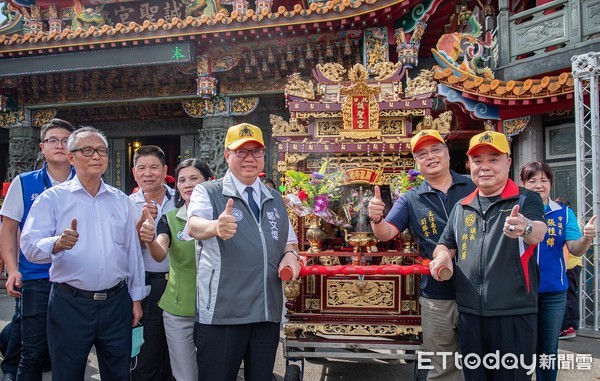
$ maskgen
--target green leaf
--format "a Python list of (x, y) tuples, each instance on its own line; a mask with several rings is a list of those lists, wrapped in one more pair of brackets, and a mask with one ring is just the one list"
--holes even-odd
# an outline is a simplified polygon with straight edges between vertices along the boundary
[(280, 185), (278, 188), (281, 194), (282, 193), (286, 193), (286, 186), (284, 185)]
[(299, 186), (297, 185), (308, 180), (308, 176), (304, 173), (291, 170), (286, 172), (286, 175), (293, 179), (294, 181), (292, 185), (290, 186), (294, 187)]
[(328, 164), (327, 161), (324, 161), (318, 173), (322, 174), (323, 175), (324, 175), (326, 171), (327, 165)]

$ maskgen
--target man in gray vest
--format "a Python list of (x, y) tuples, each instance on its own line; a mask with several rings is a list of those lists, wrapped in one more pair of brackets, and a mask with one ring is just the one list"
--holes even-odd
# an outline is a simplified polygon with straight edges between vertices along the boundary
[(271, 380), (279, 338), (283, 296), (278, 271), (287, 265), (291, 267), (294, 279), (299, 275), (298, 252), (292, 249), (297, 239), (291, 227), (284, 202), (278, 192), (263, 185), (258, 177), (264, 166), (265, 146), (261, 130), (253, 125), (243, 123), (229, 128), (225, 141), (225, 156), (229, 169), (223, 178), (197, 185), (191, 197), (186, 228), (190, 236), (199, 241), (196, 246), (197, 265), (197, 292), (196, 337), (199, 380), (235, 381), (242, 361), (244, 361), (244, 379), (251, 381)]

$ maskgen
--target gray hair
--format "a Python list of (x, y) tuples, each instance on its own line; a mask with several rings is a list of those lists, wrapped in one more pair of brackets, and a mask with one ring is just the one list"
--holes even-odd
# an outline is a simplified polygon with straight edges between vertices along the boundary
[(77, 144), (81, 136), (81, 135), (86, 136), (90, 135), (95, 134), (101, 138), (104, 143), (106, 148), (108, 148), (108, 142), (106, 137), (103, 132), (93, 127), (89, 126), (82, 126), (75, 131), (69, 136), (67, 146), (69, 153), (78, 148)]

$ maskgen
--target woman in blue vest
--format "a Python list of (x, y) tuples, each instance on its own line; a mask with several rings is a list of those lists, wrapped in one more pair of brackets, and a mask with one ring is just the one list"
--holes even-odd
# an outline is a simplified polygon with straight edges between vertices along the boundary
[(141, 240), (146, 243), (150, 253), (156, 261), (161, 262), (169, 255), (170, 268), (168, 282), (164, 293), (158, 305), (163, 309), (163, 318), (173, 376), (178, 380), (198, 380), (196, 356), (196, 350), (193, 339), (196, 289), (196, 272), (194, 239), (187, 241), (183, 239), (182, 232), (187, 220), (187, 209), (193, 189), (196, 185), (212, 178), (213, 174), (207, 165), (198, 159), (193, 158), (185, 160), (178, 165), (175, 172), (176, 185), (175, 200), (176, 209), (162, 216), (155, 231), (154, 222), (148, 211), (144, 209), (146, 220), (141, 228), (140, 233)]
[(558, 368), (557, 352), (558, 348), (558, 340), (566, 306), (566, 292), (568, 285), (563, 248), (564, 244), (573, 255), (581, 256), (588, 250), (596, 233), (595, 222), (596, 216), (592, 217), (581, 234), (576, 216), (571, 209), (564, 205), (559, 204), (550, 199), (550, 192), (552, 187), (553, 175), (551, 168), (545, 163), (539, 162), (530, 162), (521, 169), (520, 177), (523, 187), (536, 192), (542, 197), (545, 208), (545, 216), (548, 229), (543, 241), (539, 243), (538, 259), (540, 278), (538, 298), (538, 332), (536, 381), (556, 380)]

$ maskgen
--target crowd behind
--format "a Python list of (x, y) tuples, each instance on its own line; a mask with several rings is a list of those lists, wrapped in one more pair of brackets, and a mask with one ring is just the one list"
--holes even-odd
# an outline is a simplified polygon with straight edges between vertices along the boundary
[[(282, 199), (271, 180), (261, 178), (266, 148), (261, 129), (245, 122), (228, 128), (224, 144), (228, 172), (217, 180), (207, 164), (195, 158), (183, 160), (174, 171), (174, 188), (166, 184), (168, 169), (163, 151), (158, 146), (144, 145), (134, 152), (132, 173), (138, 186), (130, 196), (105, 183), (102, 177), (108, 166), (109, 149), (105, 134), (92, 127), (75, 128), (64, 120), (54, 119), (41, 128), (41, 156), (34, 171), (20, 174), (12, 181), (1, 210), (0, 249), (7, 270), (6, 292), (15, 299), (15, 317), (0, 337), (3, 380), (42, 380), (42, 373), (51, 369), (55, 381), (83, 380), (89, 351), (95, 346), (102, 380), (235, 381), (243, 362), (245, 380), (270, 381), (278, 347), (283, 300), (279, 271), (288, 266), (296, 280), (303, 260), (296, 249), (298, 243)], [(578, 323), (577, 286), (582, 258), (596, 236), (595, 215), (580, 229), (577, 218), (565, 201), (558, 203), (549, 198), (554, 174), (547, 164), (533, 161), (520, 169), (520, 186), (508, 178), (511, 164), (509, 143), (503, 134), (488, 130), (471, 138), (468, 154), (471, 177), (450, 171), (450, 155), (444, 139), (436, 130), (421, 130), (411, 140), (412, 153), (425, 181), (399, 198), (387, 215), (377, 185), (368, 209), (372, 230), (380, 241), (389, 241), (408, 228), (423, 256), (431, 260), (431, 276), (423, 276), (420, 296), (424, 351), (433, 352), (428, 380), (458, 380), (461, 372), (452, 361), (443, 361), (435, 352), (486, 354), (496, 352), (527, 356), (556, 355), (559, 337), (574, 337)], [(483, 367), (462, 370), (465, 380), (530, 380), (531, 376), (524, 367), (490, 370)], [(557, 366), (537, 366), (536, 380), (556, 380)], [(445, 268), (453, 273), (451, 280), (441, 276)], [(143, 335), (131, 335), (142, 326)]]

